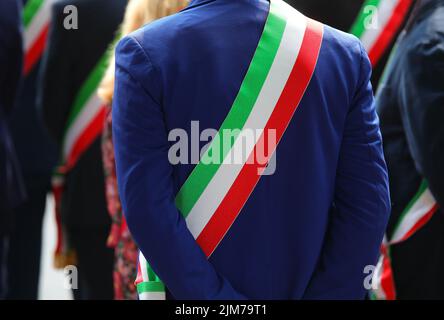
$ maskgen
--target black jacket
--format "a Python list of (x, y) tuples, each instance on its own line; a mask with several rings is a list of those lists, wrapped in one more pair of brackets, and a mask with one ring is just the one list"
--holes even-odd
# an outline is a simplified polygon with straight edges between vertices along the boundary
[[(116, 34), (118, 27), (122, 20), (127, 0), (63, 0), (55, 3), (52, 12), (52, 20), (49, 33), (49, 40), (43, 61), (42, 79), (38, 102), (42, 112), (47, 127), (60, 148), (68, 117), (75, 98), (80, 88), (109, 46)], [(67, 175), (65, 190), (62, 200), (62, 219), (67, 226), (79, 228), (105, 226), (109, 224), (104, 191), (104, 178), (101, 153), (100, 138), (98, 138), (79, 160), (77, 164)], [(77, 7), (78, 17), (78, 30), (68, 30), (64, 28), (64, 20), (66, 16), (62, 10), (68, 5), (73, 5)]]
[[(31, 71), (24, 78), (17, 99), (17, 105), (10, 116), (9, 124), (19, 160), (27, 186), (36, 184), (49, 186), (49, 182), (52, 172), (57, 160), (57, 155), (54, 144), (44, 127), (43, 122), (37, 111), (36, 100), (40, 63), (40, 59), (36, 63)], [(24, 6), (29, 0), (22, 0)]]
[[(382, 85), (377, 101), (377, 108), (380, 116), (381, 128), (384, 139), (384, 149), (390, 175), (390, 185), (392, 200), (392, 214), (387, 232), (390, 236), (401, 213), (418, 190), (421, 181), (424, 177), (429, 183), (429, 187), (442, 209), (444, 205), (444, 35), (444, 0), (430, 0), (415, 15), (411, 27), (401, 41), (388, 72), (388, 78)], [(439, 209), (435, 216), (422, 231), (401, 245), (393, 247), (392, 254), (395, 265), (395, 278), (398, 282), (400, 294), (405, 298), (431, 298), (444, 297), (442, 289), (443, 283), (441, 274), (444, 267), (444, 226), (443, 211)], [(429, 279), (431, 285), (422, 292), (415, 286), (415, 278), (424, 283)], [(426, 258), (436, 256), (428, 262), (421, 258), (422, 251), (426, 251)], [(431, 287), (435, 283), (435, 288)]]
[(0, 228), (4, 227), (6, 223), (6, 211), (19, 204), (24, 198), (24, 190), (21, 175), (15, 153), (7, 123), (7, 119), (15, 104), (16, 93), (19, 83), (22, 67), (22, 50), (21, 23), (18, 0), (1, 0), (0, 3)]
[(348, 32), (355, 20), (365, 0), (289, 0), (285, 0), (288, 3), (309, 17), (322, 22), (328, 25), (343, 31)]
[(418, 189), (419, 184), (423, 177), (428, 181), (431, 190), (438, 202), (444, 205), (444, 75), (444, 0), (432, 0), (418, 15), (412, 28), (401, 42), (390, 71), (387, 82), (383, 84), (377, 100), (377, 106), (380, 117), (382, 131), (384, 138), (386, 159), (389, 166), (393, 204), (393, 213), (392, 220), (397, 220), (399, 214)]

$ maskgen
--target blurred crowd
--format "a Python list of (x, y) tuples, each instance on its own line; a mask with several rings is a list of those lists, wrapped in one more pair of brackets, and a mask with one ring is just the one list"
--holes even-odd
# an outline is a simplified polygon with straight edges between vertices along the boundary
[[(186, 7), (188, 0), (1, 0), (0, 5), (0, 299), (37, 299), (39, 281), (43, 218), (48, 194), (54, 195), (58, 242), (55, 246), (54, 263), (58, 269), (74, 264), (78, 269), (79, 285), (73, 292), (74, 299), (138, 299), (134, 282), (137, 272), (138, 250), (126, 225), (118, 195), (112, 136), (111, 108), (114, 88), (114, 65), (113, 48), (120, 38), (152, 21), (174, 13)], [(373, 278), (384, 289), (369, 293), (369, 297), (384, 299), (444, 299), (444, 274), (444, 218), (439, 208), (444, 202), (444, 126), (444, 0), (288, 0), (287, 2), (308, 16), (346, 32), (353, 33), (364, 42), (374, 68), (372, 79), (384, 142), (384, 150), (389, 169), (393, 208), (385, 242), (381, 245), (380, 273)], [(412, 212), (419, 218), (410, 223), (403, 218)], [(389, 15), (378, 11), (392, 8)]]

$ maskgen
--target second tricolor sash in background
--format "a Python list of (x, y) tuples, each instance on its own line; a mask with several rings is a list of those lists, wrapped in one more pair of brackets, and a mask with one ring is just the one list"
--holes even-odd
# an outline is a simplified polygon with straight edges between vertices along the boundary
[(373, 66), (377, 65), (383, 55), (387, 50), (405, 21), (414, 0), (366, 0), (363, 5), (361, 10), (350, 32), (361, 39), (364, 47), (368, 53)]
[(80, 89), (74, 101), (69, 114), (65, 130), (60, 158), (59, 166), (53, 176), (52, 182), (53, 192), (55, 199), (55, 207), (58, 232), (58, 238), (55, 256), (55, 266), (58, 268), (64, 268), (69, 261), (73, 261), (73, 253), (63, 235), (60, 219), (61, 199), (64, 188), (64, 177), (78, 162), (81, 157), (100, 136), (103, 130), (107, 111), (107, 105), (102, 102), (97, 93), (98, 88), (108, 66), (111, 49), (106, 51), (85, 80)]
[[(261, 37), (254, 55), (236, 98), (227, 116), (213, 141), (180, 190), (176, 198), (176, 204), (186, 221), (188, 228), (207, 257), (211, 255), (227, 233), (250, 196), (261, 177), (260, 173), (264, 166), (255, 159), (257, 146), (265, 145), (266, 133), (271, 130), (275, 131), (276, 142), (267, 151), (266, 160), (270, 159), (290, 122), (301, 101), (313, 75), (317, 62), (323, 37), (323, 25), (307, 18), (281, 0), (272, 0), (268, 17)], [(137, 284), (140, 299), (164, 299), (164, 287), (141, 254)], [(222, 148), (221, 161), (214, 163), (208, 160), (219, 146), (215, 141), (220, 141), (220, 136), (224, 130), (239, 130), (237, 137), (232, 141), (230, 146)], [(250, 131), (259, 129), (262, 133), (252, 141), (243, 138)], [(231, 159), (238, 153), (250, 155), (238, 163), (232, 163)]]
[(426, 180), (423, 180), (417, 192), (407, 205), (401, 214), (390, 237), (386, 236), (381, 247), (381, 254), (373, 276), (372, 283), (374, 288), (371, 293), (374, 299), (385, 300), (396, 300), (396, 287), (393, 274), (390, 251), (391, 246), (401, 243), (409, 239), (429, 222), (438, 209), (438, 204), (435, 199), (429, 188)]
[(51, 7), (55, 0), (28, 0), (23, 11), (24, 35), (24, 49), (25, 53), (24, 66), (24, 75), (27, 76), (42, 56), (45, 46), (49, 28), (51, 13)]

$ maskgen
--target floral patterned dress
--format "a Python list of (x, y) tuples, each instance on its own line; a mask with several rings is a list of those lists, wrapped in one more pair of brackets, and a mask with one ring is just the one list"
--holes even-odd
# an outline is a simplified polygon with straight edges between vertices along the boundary
[(114, 284), (115, 300), (137, 300), (137, 292), (134, 283), (137, 273), (138, 249), (132, 238), (122, 213), (122, 209), (117, 187), (116, 170), (115, 163), (114, 148), (112, 138), (112, 126), (111, 107), (109, 110), (106, 120), (102, 138), (102, 146), (103, 160), (105, 175), (105, 182), (108, 210), (112, 220), (112, 225), (110, 234), (108, 240), (108, 246), (115, 249), (115, 261), (113, 278)]

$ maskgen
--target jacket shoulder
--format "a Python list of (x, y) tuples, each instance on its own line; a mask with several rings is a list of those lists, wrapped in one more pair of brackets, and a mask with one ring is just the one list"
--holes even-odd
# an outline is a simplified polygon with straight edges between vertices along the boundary
[(351, 100), (359, 86), (364, 82), (369, 81), (372, 73), (372, 67), (368, 55), (361, 42), (356, 36), (343, 32), (325, 25), (324, 32), (324, 37), (318, 64), (322, 66), (323, 74), (327, 76), (328, 74), (342, 80), (330, 85), (339, 86), (342, 82), (343, 89), (347, 91)]
[(153, 47), (151, 44), (156, 44), (161, 45), (179, 39), (184, 34), (189, 34), (190, 29), (197, 23), (189, 20), (186, 12), (180, 12), (169, 16), (158, 19), (145, 25), (128, 36), (135, 38), (144, 49), (148, 46)]
[(361, 41), (357, 37), (353, 35), (325, 25), (324, 28), (324, 33), (323, 46), (327, 49), (333, 54), (341, 56), (345, 58), (351, 57), (355, 58), (357, 57), (361, 58), (362, 55), (365, 50), (362, 45)]

